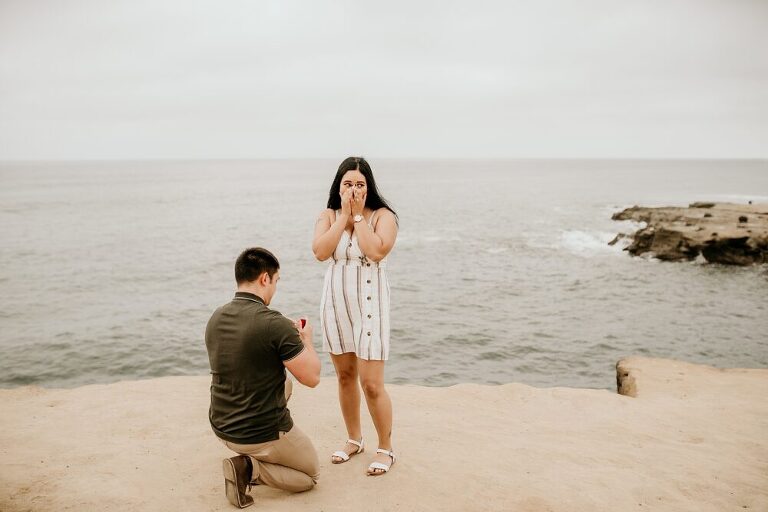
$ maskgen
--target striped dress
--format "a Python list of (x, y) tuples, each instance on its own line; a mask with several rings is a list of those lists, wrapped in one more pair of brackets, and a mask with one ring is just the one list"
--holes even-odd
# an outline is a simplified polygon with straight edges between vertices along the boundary
[[(390, 323), (390, 290), (386, 272), (385, 259), (377, 263), (367, 259), (359, 248), (355, 232), (351, 235), (345, 230), (340, 239), (326, 272), (320, 310), (320, 323), (323, 339), (323, 351), (335, 354), (354, 352), (358, 358), (366, 360), (387, 360), (389, 353)], [(377, 212), (373, 212), (368, 226), (372, 226)]]

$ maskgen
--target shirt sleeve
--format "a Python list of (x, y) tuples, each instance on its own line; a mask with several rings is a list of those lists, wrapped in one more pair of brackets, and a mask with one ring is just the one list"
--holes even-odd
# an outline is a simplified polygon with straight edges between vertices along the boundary
[(294, 325), (286, 318), (279, 314), (270, 321), (270, 333), (274, 347), (276, 348), (279, 358), (283, 361), (287, 361), (292, 359), (299, 355), (305, 348), (303, 343)]

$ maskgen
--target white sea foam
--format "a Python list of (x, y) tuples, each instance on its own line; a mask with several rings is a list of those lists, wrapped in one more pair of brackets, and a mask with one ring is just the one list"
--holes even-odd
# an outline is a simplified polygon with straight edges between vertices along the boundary
[(562, 232), (560, 240), (560, 245), (570, 252), (580, 255), (590, 255), (598, 252), (609, 251), (613, 251), (616, 246), (609, 246), (608, 244), (616, 235), (615, 233), (594, 231), (572, 230)]
[(621, 233), (630, 234), (647, 227), (647, 223), (643, 221), (626, 220), (622, 221), (616, 221), (617, 231)]

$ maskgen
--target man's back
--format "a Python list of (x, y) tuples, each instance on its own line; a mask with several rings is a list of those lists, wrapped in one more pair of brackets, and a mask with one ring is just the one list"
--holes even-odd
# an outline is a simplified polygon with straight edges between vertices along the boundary
[(217, 436), (227, 441), (242, 444), (254, 444), (278, 439), (280, 431), (288, 431), (294, 426), (286, 404), (284, 391), (285, 373), (284, 361), (288, 361), (302, 352), (304, 346), (295, 328), (290, 321), (277, 312), (269, 309), (261, 298), (251, 293), (238, 292), (233, 300), (215, 311), (208, 323), (206, 330), (206, 343), (212, 375), (209, 417), (213, 429)]

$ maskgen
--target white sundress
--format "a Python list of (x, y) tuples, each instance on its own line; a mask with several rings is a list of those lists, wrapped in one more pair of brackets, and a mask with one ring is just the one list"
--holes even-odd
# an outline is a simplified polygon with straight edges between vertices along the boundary
[[(351, 235), (345, 230), (340, 239), (326, 272), (320, 310), (320, 323), (323, 340), (323, 351), (338, 355), (344, 353), (354, 352), (358, 358), (366, 360), (387, 360), (389, 355), (390, 321), (390, 289), (387, 277), (385, 259), (377, 263), (366, 258), (360, 249), (354, 231)], [(377, 212), (374, 212), (367, 224), (372, 228)]]

